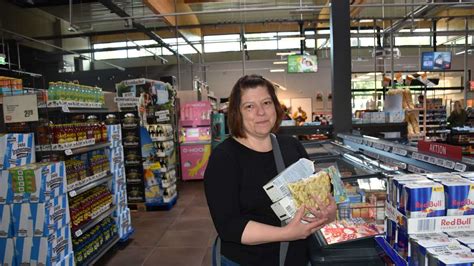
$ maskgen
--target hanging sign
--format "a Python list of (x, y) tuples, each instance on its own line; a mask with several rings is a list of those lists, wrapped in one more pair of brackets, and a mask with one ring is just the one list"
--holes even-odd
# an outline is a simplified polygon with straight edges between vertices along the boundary
[(38, 117), (37, 96), (34, 94), (24, 94), (26, 95), (6, 96), (3, 99), (3, 104), (4, 122), (7, 123), (30, 122), (34, 121), (38, 121)]
[(447, 158), (453, 160), (462, 160), (462, 147), (460, 146), (456, 146), (445, 144), (435, 142), (431, 142), (423, 141), (420, 140), (418, 143), (418, 151), (427, 154), (435, 155), (441, 157)]

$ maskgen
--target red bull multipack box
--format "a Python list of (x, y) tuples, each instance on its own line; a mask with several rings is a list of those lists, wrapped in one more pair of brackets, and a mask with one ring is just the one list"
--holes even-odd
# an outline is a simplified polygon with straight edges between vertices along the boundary
[(447, 181), (443, 181), (442, 183), (444, 187), (446, 195), (446, 206), (447, 216), (473, 215), (474, 215), (474, 182), (465, 179), (454, 181), (453, 180)]
[(440, 247), (429, 248), (427, 249), (428, 257), (428, 266), (471, 266), (474, 262), (474, 255), (468, 247), (458, 244), (449, 245)]
[(441, 184), (433, 182), (425, 182), (421, 183), (411, 183), (404, 185), (402, 193), (403, 195), (403, 203), (405, 214), (408, 218), (417, 218), (430, 217), (445, 216), (446, 212), (445, 203), (444, 186)]
[(427, 233), (425, 234), (415, 234), (410, 236), (410, 246), (409, 244), (410, 252), (409, 254), (410, 258), (410, 265), (421, 266), (427, 266), (428, 264), (427, 249), (430, 248), (446, 246), (452, 244), (459, 244), (456, 240), (443, 233)]

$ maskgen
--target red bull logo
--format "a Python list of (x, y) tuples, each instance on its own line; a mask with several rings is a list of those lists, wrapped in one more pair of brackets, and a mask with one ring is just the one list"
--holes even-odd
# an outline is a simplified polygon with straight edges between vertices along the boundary
[(431, 201), (424, 203), (417, 201), (415, 204), (415, 208), (420, 209), (433, 208), (440, 207), (444, 207), (444, 202), (440, 200), (436, 201)]

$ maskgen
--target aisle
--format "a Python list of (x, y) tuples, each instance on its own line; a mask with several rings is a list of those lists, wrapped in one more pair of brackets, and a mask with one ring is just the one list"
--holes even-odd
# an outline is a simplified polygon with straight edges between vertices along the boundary
[(209, 212), (204, 194), (203, 181), (196, 181), (194, 182), (181, 182), (178, 186), (180, 197), (177, 204), (171, 211), (149, 212), (132, 212), (132, 223), (136, 231), (126, 247), (113, 252), (105, 258), (100, 261), (97, 265), (126, 265), (130, 266), (137, 265), (145, 265), (176, 266), (182, 265), (191, 266), (207, 266), (211, 265), (211, 246), (216, 234)]

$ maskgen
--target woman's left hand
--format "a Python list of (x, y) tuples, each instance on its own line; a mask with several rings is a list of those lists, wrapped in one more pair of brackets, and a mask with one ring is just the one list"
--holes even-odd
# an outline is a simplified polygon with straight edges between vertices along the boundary
[(308, 222), (311, 222), (315, 220), (326, 219), (326, 223), (328, 224), (332, 222), (336, 219), (337, 211), (337, 206), (335, 201), (333, 197), (332, 196), (328, 196), (329, 202), (326, 206), (319, 197), (320, 196), (313, 196), (313, 198), (316, 202), (318, 205), (318, 207), (307, 207), (308, 211), (309, 211), (315, 216), (313, 217), (305, 217), (302, 219)]

